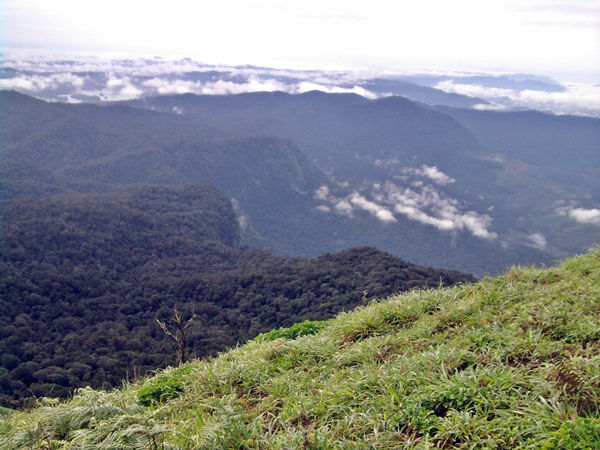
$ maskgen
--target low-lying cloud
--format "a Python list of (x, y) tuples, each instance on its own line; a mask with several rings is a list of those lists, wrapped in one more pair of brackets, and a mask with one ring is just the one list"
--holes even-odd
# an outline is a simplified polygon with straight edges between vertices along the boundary
[(566, 90), (562, 92), (550, 92), (535, 90), (525, 90), (519, 91), (511, 89), (490, 87), (474, 84), (460, 84), (450, 80), (437, 83), (434, 87), (446, 92), (479, 97), (491, 102), (491, 105), (476, 105), (475, 109), (495, 109), (524, 108), (544, 110), (549, 110), (559, 114), (584, 114), (597, 115), (600, 111), (600, 86), (595, 86), (571, 83), (565, 83)]
[[(0, 79), (0, 89), (14, 89), (49, 100), (60, 100), (64, 98), (119, 100), (143, 96), (189, 93), (223, 95), (262, 91), (281, 91), (293, 94), (299, 94), (314, 90), (330, 93), (353, 93), (369, 99), (374, 99), (387, 94), (379, 91), (374, 92), (366, 88), (375, 79), (394, 79), (395, 73), (374, 70), (358, 72), (342, 71), (275, 69), (258, 67), (210, 65), (190, 59), (170, 60), (156, 57), (146, 58), (115, 59), (86, 54), (57, 55), (5, 50), (0, 53), (0, 65), (5, 71)], [(585, 114), (600, 116), (600, 86), (591, 86), (579, 84), (564, 84), (566, 92), (549, 92), (533, 90), (518, 90), (470, 84), (461, 78), (469, 73), (460, 73), (452, 80), (445, 79), (432, 86), (443, 91), (484, 98), (489, 103), (474, 105), (475, 109), (490, 109), (494, 110), (531, 108), (563, 113)], [(110, 85), (110, 78), (114, 80), (127, 78), (129, 83), (118, 88)]]
[(595, 208), (589, 209), (582, 208), (578, 207), (564, 207), (558, 209), (557, 212), (561, 215), (566, 216), (580, 223), (585, 224), (597, 225), (600, 226), (600, 209)]
[(538, 232), (539, 233), (534, 233), (528, 236), (529, 240), (529, 244), (538, 249), (542, 250), (546, 249), (547, 245), (547, 241), (544, 235)]
[(351, 194), (341, 197), (332, 194), (330, 188), (326, 186), (322, 186), (315, 191), (314, 198), (324, 203), (316, 208), (324, 212), (333, 211), (340, 214), (351, 216), (357, 211), (365, 211), (384, 223), (390, 224), (398, 221), (397, 215), (403, 215), (410, 219), (436, 228), (441, 231), (448, 232), (458, 232), (465, 231), (476, 237), (489, 240), (497, 238), (497, 234), (489, 230), (493, 220), (488, 214), (481, 214), (471, 210), (463, 211), (459, 201), (450, 197), (439, 191), (432, 185), (421, 183), (416, 187), (413, 182), (410, 187), (400, 186), (390, 181), (383, 184), (375, 183), (368, 192), (361, 192), (354, 190)]
[(431, 225), (443, 231), (468, 231), (474, 236), (485, 239), (497, 239), (497, 234), (488, 230), (491, 225), (492, 219), (488, 214), (480, 214), (474, 211), (461, 212), (459, 201), (445, 195), (430, 185), (424, 185), (417, 190), (413, 187), (402, 187), (390, 182), (380, 187), (386, 198), (388, 204), (392, 204), (394, 212), (406, 215), (410, 219)]
[(444, 185), (449, 184), (455, 182), (455, 179), (452, 178), (438, 169), (437, 166), (431, 166), (423, 165), (419, 168), (409, 168), (403, 169), (403, 172), (418, 176), (425, 177), (429, 179), (435, 183), (439, 185)]
[(352, 205), (357, 208), (368, 212), (384, 223), (392, 223), (397, 221), (391, 211), (384, 207), (374, 202), (368, 200), (356, 191), (355, 191), (349, 196), (349, 200)]
[(56, 73), (43, 75), (35, 74), (25, 74), (9, 78), (4, 78), (0, 79), (0, 89), (10, 90), (10, 89), (27, 91), (34, 94), (45, 90), (53, 90), (62, 86), (70, 88), (74, 90), (81, 89), (84, 83), (84, 78), (70, 73)]

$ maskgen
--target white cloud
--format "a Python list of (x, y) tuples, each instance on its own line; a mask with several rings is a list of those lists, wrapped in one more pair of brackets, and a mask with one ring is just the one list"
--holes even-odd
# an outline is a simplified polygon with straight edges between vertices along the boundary
[(129, 77), (125, 76), (121, 77), (117, 75), (111, 74), (108, 79), (106, 84), (106, 88), (99, 92), (100, 95), (111, 100), (125, 100), (139, 97), (143, 94), (143, 90), (135, 86), (132, 82)]
[(600, 87), (588, 84), (572, 83), (564, 83), (567, 91), (559, 92), (551, 92), (532, 90), (519, 91), (511, 89), (484, 87), (480, 85), (455, 83), (451, 80), (436, 83), (435, 87), (447, 92), (479, 97), (491, 101), (492, 105), (475, 105), (474, 109), (500, 109), (510, 107), (528, 108), (552, 111), (559, 114), (597, 114), (600, 110)]
[[(93, 96), (97, 95), (108, 100), (119, 100), (131, 96), (136, 91), (131, 87), (123, 89), (126, 83), (141, 91), (141, 95), (157, 95), (190, 93), (215, 95), (277, 90), (293, 94), (299, 94), (314, 90), (330, 93), (353, 93), (369, 99), (378, 98), (377, 94), (361, 87), (360, 83), (374, 77), (388, 77), (393, 75), (394, 71), (377, 70), (373, 68), (354, 71), (339, 71), (274, 69), (255, 67), (238, 67), (222, 65), (208, 65), (191, 59), (141, 58), (123, 59), (99, 56), (83, 53), (64, 54), (41, 53), (4, 50), (0, 56), (0, 62), (3, 67), (21, 71), (16, 77), (0, 80), (0, 88), (21, 90), (27, 93), (38, 93), (60, 87), (66, 95), (83, 94)], [(580, 84), (562, 83), (568, 88), (566, 92), (519, 91), (461, 83), (460, 79), (440, 82), (436, 87), (445, 91), (481, 97), (491, 103), (475, 105), (475, 109), (497, 110), (515, 108), (533, 108), (553, 111), (557, 113), (574, 113), (600, 115), (600, 87)], [(106, 85), (95, 90), (82, 90), (87, 77), (86, 72), (99, 74), (89, 80), (96, 83), (106, 77)], [(225, 78), (210, 80), (209, 71), (226, 72)], [(192, 73), (205, 73), (202, 82), (185, 76)]]
[(237, 94), (249, 92), (270, 92), (282, 90), (286, 90), (286, 85), (275, 80), (260, 80), (255, 78), (251, 78), (245, 83), (235, 83), (235, 82), (219, 80), (214, 82), (205, 83), (202, 87), (202, 94), (209, 95), (224, 95)]
[(287, 88), (286, 91), (290, 93), (304, 93), (316, 90), (328, 93), (353, 93), (369, 99), (375, 99), (378, 97), (375, 93), (356, 85), (351, 88), (346, 88), (333, 85), (326, 85), (317, 83), (310, 81), (303, 81)]
[(71, 88), (75, 90), (81, 88), (84, 83), (84, 78), (68, 73), (54, 73), (56, 74), (32, 75), (21, 75), (11, 78), (0, 79), (0, 89), (11, 89), (22, 90), (30, 92), (38, 92), (49, 89), (56, 89), (60, 87)]
[[(477, 237), (484, 239), (497, 239), (497, 234), (489, 230), (492, 220), (488, 214), (480, 214), (474, 211), (461, 211), (458, 200), (445, 196), (431, 185), (422, 184), (417, 188), (402, 187), (390, 182), (384, 184), (374, 183), (368, 196), (356, 190), (342, 198), (335, 196), (327, 186), (322, 186), (315, 191), (315, 198), (329, 203), (336, 212), (351, 216), (355, 210), (362, 210), (369, 213), (384, 223), (396, 223), (397, 219), (394, 213), (401, 214), (411, 219), (434, 227), (442, 231), (451, 232), (466, 231)], [(317, 207), (321, 211), (328, 212), (325, 208)]]
[(486, 104), (485, 103), (481, 103), (473, 105), (472, 108), (473, 109), (484, 111), (488, 110), (491, 111), (503, 111), (507, 109), (507, 107), (496, 103), (491, 102)]
[(192, 93), (202, 93), (202, 84), (198, 82), (183, 80), (170, 80), (165, 78), (155, 77), (142, 82), (141, 85), (148, 88), (154, 89), (157, 94), (164, 95)]
[(391, 211), (384, 207), (374, 202), (368, 200), (356, 191), (354, 191), (349, 197), (349, 201), (356, 207), (360, 209), (364, 210), (370, 213), (376, 217), (376, 218), (385, 223), (392, 223), (397, 221)]
[(112, 97), (114, 98), (118, 98), (123, 100), (127, 99), (131, 99), (139, 97), (143, 92), (143, 91), (130, 84), (125, 86), (124, 86), (119, 90), (117, 95)]
[(314, 208), (316, 209), (323, 212), (331, 212), (331, 208), (329, 206), (325, 205), (319, 205)]
[(486, 98), (490, 97), (494, 98), (501, 97), (507, 97), (514, 96), (516, 92), (511, 89), (488, 87), (475, 84), (465, 84), (455, 83), (451, 80), (447, 80), (437, 83), (434, 87), (446, 92), (457, 93), (474, 97), (481, 97)]
[(595, 208), (591, 209), (577, 208), (572, 208), (568, 207), (566, 208), (560, 208), (557, 210), (559, 214), (568, 216), (570, 218), (584, 224), (600, 225), (600, 209)]
[(423, 185), (419, 191), (406, 187), (402, 188), (388, 181), (383, 188), (387, 197), (387, 203), (392, 204), (395, 212), (405, 215), (412, 220), (431, 225), (443, 231), (460, 231), (465, 230), (477, 237), (485, 239), (495, 239), (497, 234), (488, 230), (491, 225), (492, 220), (490, 216), (485, 214), (479, 214), (473, 211), (461, 212), (459, 208), (459, 202), (455, 199), (445, 196), (430, 185)]
[(328, 196), (329, 196), (330, 190), (328, 186), (324, 185), (322, 185), (315, 192), (314, 198), (321, 200), (327, 200)]
[(334, 209), (338, 212), (347, 215), (351, 215), (353, 210), (352, 206), (347, 200), (343, 199), (338, 199), (334, 205)]
[(541, 250), (543, 250), (546, 248), (547, 244), (546, 237), (545, 239), (544, 235), (538, 232), (539, 233), (534, 233), (528, 236), (529, 240), (530, 240), (532, 245), (537, 248)]
[(402, 171), (408, 173), (419, 176), (427, 177), (435, 183), (439, 185), (444, 185), (455, 182), (455, 180), (444, 173), (437, 168), (437, 166), (431, 166), (423, 165), (419, 168), (407, 168)]

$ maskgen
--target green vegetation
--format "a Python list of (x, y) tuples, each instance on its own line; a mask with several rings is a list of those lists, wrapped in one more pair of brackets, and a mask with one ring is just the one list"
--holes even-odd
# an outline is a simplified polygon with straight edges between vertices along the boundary
[(184, 391), (185, 378), (190, 372), (190, 366), (186, 365), (174, 370), (167, 374), (162, 373), (146, 381), (138, 393), (138, 401), (141, 405), (146, 406), (155, 405), (177, 397)]
[(327, 325), (329, 321), (306, 321), (294, 324), (290, 327), (284, 327), (261, 334), (254, 339), (257, 341), (272, 341), (278, 339), (295, 339), (302, 336), (311, 335), (315, 334)]
[[(168, 369), (144, 382), (128, 384), (120, 390), (101, 392), (84, 387), (67, 403), (43, 399), (37, 408), (27, 412), (15, 412), (0, 420), (0, 448), (295, 449), (433, 449), (600, 449), (600, 249), (550, 269), (515, 267), (499, 278), (484, 278), (480, 283), (412, 292), (366, 306), (332, 319), (316, 334), (295, 339), (255, 340), (212, 359), (192, 362), (177, 369)], [(170, 380), (179, 385), (177, 395), (153, 394), (148, 406), (140, 405), (140, 396), (153, 384), (165, 393)]]
[(203, 184), (180, 187), (142, 186), (107, 194), (92, 194), (6, 201), (0, 223), (0, 406), (21, 407), (32, 397), (68, 397), (75, 388), (87, 386), (104, 389), (119, 386), (124, 378), (130, 379), (175, 362), (177, 351), (155, 320), (172, 323), (174, 305), (178, 307), (185, 323), (194, 311), (197, 317), (186, 331), (186, 353), (194, 358), (209, 356), (275, 328), (302, 321), (329, 318), (360, 304), (362, 293), (367, 289), (369, 298), (379, 298), (410, 289), (474, 280), (466, 274), (417, 266), (370, 247), (355, 248), (313, 259), (287, 258), (264, 251), (238, 247), (239, 230), (230, 201), (219, 191)]

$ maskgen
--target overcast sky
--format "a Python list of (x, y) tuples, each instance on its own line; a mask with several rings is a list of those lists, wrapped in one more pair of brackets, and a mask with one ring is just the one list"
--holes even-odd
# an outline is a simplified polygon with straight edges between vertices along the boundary
[(526, 72), (551, 75), (562, 81), (584, 81), (600, 83), (600, 0), (362, 0), (225, 0), (205, 1), (175, 0), (163, 1), (143, 0), (0, 0), (0, 30), (3, 48), (27, 48), (66, 51), (114, 52), (153, 56), (174, 57), (188, 56), (206, 63), (249, 64), (296, 68), (378, 68), (393, 71), (425, 69), (514, 72)]

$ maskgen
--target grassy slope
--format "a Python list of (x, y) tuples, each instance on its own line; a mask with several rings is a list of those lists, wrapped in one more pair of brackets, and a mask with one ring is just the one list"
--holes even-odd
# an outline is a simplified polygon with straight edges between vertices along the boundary
[[(122, 390), (106, 393), (84, 388), (68, 403), (54, 404), (50, 401), (29, 413), (16, 412), (0, 420), (0, 448), (122, 448), (273, 449), (466, 448), (514, 449), (518, 448), (569, 449), (600, 448), (600, 320), (600, 249), (550, 269), (514, 268), (503, 276), (453, 288), (413, 292), (337, 316), (316, 334), (291, 340), (256, 340), (213, 359), (193, 362), (177, 369), (169, 369), (142, 383), (127, 384)], [(139, 391), (161, 386), (169, 400), (147, 407), (139, 405)]]

